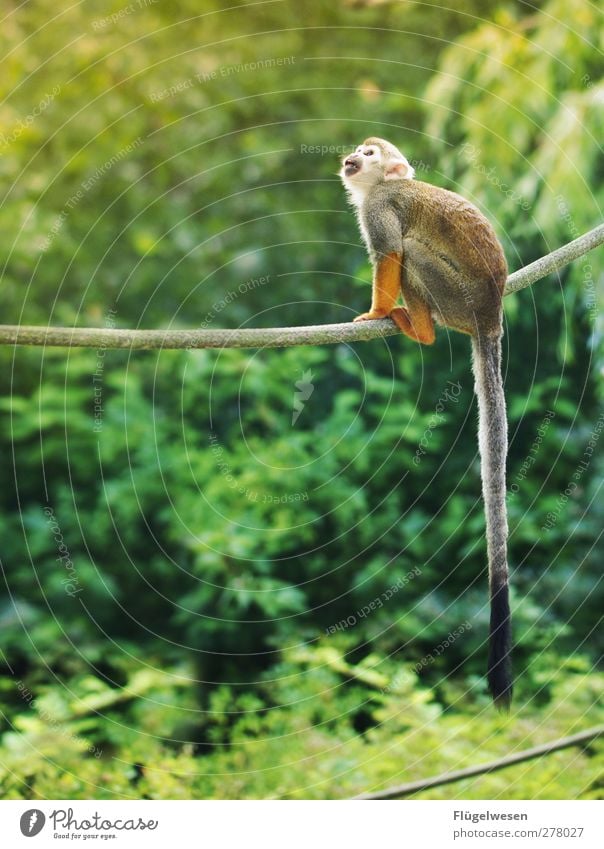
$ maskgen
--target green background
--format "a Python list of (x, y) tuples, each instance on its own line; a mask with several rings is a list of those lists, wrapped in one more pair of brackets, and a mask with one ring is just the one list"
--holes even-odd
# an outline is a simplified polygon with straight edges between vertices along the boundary
[[(359, 344), (274, 350), (153, 352), (2, 348), (2, 587), (0, 594), (0, 792), (3, 798), (338, 798), (479, 763), (602, 723), (601, 629), (602, 399), (604, 274), (601, 249), (505, 301), (504, 373), (510, 428), (508, 475), (516, 688), (511, 716), (493, 711), (483, 678), (488, 617), (484, 532), (468, 339), (442, 329), (430, 349), (399, 337)], [(346, 321), (368, 308), (371, 270), (338, 174), (340, 154), (370, 135), (386, 137), (402, 149), (424, 180), (460, 191), (484, 209), (497, 231), (513, 271), (600, 223), (604, 172), (604, 15), (590, 2), (461, 2), (453, 9), (413, 2), (214, 3), (85, 2), (64, 8), (49, 0), (20, 5), (10, 0), (2, 27), (0, 134), (3, 323), (161, 328), (264, 327)], [(602, 798), (602, 748), (596, 743), (422, 794), (422, 798)], [(292, 424), (296, 391), (308, 396)]]

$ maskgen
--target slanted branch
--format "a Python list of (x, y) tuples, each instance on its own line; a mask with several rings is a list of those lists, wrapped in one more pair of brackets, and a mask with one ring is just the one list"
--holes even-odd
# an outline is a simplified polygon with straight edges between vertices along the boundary
[[(146, 330), (140, 329), (79, 328), (7, 325), (0, 325), (0, 344), (8, 345), (130, 349), (269, 348), (367, 341), (401, 333), (389, 318), (375, 321), (261, 329)], [(529, 286), (551, 273), (559, 270), (604, 242), (604, 223), (580, 237), (508, 276), (504, 295), (509, 295)]]

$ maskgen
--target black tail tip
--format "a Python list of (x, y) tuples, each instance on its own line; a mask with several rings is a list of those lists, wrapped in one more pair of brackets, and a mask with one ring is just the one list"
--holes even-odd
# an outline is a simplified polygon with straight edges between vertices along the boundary
[(511, 676), (511, 665), (507, 656), (498, 665), (490, 668), (488, 674), (489, 691), (492, 697), (494, 705), (498, 711), (507, 713), (510, 709), (513, 693), (513, 688)]
[(513, 688), (509, 655), (504, 655), (496, 665), (490, 666), (488, 674), (488, 678), (489, 690), (496, 708), (500, 711), (505, 712), (509, 712), (512, 700)]
[(496, 695), (492, 694), (494, 706), (500, 713), (509, 713), (511, 707), (512, 697), (512, 689), (510, 685), (508, 690), (502, 694)]
[(503, 586), (491, 597), (491, 622), (488, 664), (488, 684), (496, 709), (506, 712), (510, 710), (513, 690), (511, 656), (511, 621), (508, 597), (507, 586)]

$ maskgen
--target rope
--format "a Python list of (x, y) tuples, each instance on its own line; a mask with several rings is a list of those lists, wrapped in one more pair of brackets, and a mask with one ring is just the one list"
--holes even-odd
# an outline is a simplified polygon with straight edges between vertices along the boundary
[[(0, 325), (0, 344), (11, 345), (128, 349), (191, 349), (214, 348), (265, 348), (358, 342), (395, 335), (401, 333), (390, 319), (362, 322), (262, 329), (147, 330), (94, 328), (77, 328), (7, 325)], [(574, 260), (604, 243), (604, 223), (582, 236), (510, 275), (506, 284), (505, 295), (517, 292), (549, 274), (562, 268)]]
[(435, 777), (399, 785), (374, 793), (369, 793), (360, 795), (354, 798), (365, 800), (384, 800), (397, 799), (415, 794), (431, 788), (441, 786), (472, 777), (492, 772), (548, 754), (566, 748), (577, 746), (604, 735), (604, 725), (583, 732), (526, 750), (480, 765), (446, 773)]

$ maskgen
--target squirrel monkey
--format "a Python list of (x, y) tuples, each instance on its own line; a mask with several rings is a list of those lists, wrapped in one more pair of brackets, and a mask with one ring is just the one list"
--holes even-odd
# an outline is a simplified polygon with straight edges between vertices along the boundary
[[(496, 706), (508, 709), (512, 694), (511, 665), (511, 623), (508, 586), (505, 464), (507, 451), (507, 422), (501, 370), (502, 296), (507, 277), (506, 257), (490, 224), (476, 207), (456, 193), (414, 179), (414, 170), (397, 147), (380, 138), (369, 138), (344, 160), (340, 175), (352, 203), (356, 208), (360, 229), (374, 269), (371, 309), (353, 320), (358, 321), (390, 317), (405, 335), (422, 344), (431, 344), (435, 337), (435, 323), (471, 335), (475, 384), (479, 413), (479, 448), (485, 512), (491, 610), (488, 667), (488, 685)], [(396, 305), (401, 293), (405, 306)]]

